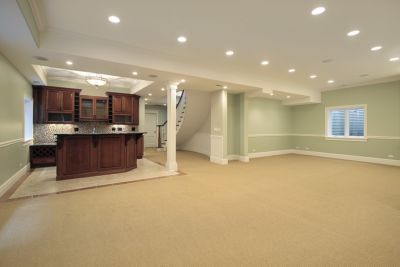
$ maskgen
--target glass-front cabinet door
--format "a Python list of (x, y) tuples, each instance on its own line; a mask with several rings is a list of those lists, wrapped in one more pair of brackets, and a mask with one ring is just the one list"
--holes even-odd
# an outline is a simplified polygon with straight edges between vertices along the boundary
[(108, 98), (104, 97), (105, 98), (102, 98), (99, 97), (95, 99), (96, 106), (95, 104), (95, 119), (98, 120), (107, 120), (108, 118)]
[(80, 103), (80, 119), (83, 120), (92, 120), (94, 117), (94, 101), (93, 97), (89, 97), (81, 96)]

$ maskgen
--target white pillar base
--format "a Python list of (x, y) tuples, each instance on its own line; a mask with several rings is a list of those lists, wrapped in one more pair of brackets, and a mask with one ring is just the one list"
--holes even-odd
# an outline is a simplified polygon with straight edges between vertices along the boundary
[(177, 162), (168, 162), (167, 160), (165, 167), (166, 167), (168, 171), (178, 171), (178, 167)]

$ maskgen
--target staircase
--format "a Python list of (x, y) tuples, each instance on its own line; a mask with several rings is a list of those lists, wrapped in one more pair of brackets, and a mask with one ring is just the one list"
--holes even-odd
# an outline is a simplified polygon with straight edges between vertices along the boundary
[[(176, 144), (178, 149), (185, 147), (185, 143), (189, 141), (205, 123), (209, 120), (211, 103), (210, 93), (190, 90), (182, 91), (177, 101), (176, 110), (177, 113), (176, 118)], [(158, 150), (166, 150), (167, 136), (167, 121), (158, 126), (159, 132), (159, 139)]]
[[(180, 129), (183, 124), (186, 106), (186, 94), (184, 90), (177, 93), (179, 97), (179, 98), (176, 105), (176, 132), (178, 133)], [(157, 125), (158, 131), (158, 150), (166, 150), (167, 142), (167, 121), (168, 123), (167, 119), (163, 124), (159, 125)]]

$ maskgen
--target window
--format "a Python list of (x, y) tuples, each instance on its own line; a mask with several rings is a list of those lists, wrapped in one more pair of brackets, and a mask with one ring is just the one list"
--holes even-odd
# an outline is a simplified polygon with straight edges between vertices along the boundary
[(366, 137), (366, 105), (359, 105), (355, 106), (335, 107), (328, 107), (326, 110), (326, 136), (330, 138), (347, 138), (362, 139)]
[(33, 139), (33, 101), (31, 97), (25, 96), (24, 99), (24, 141), (28, 141)]

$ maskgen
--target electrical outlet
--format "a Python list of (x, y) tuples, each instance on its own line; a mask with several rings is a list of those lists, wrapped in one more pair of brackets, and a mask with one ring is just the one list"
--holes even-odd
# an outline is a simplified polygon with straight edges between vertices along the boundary
[(390, 158), (394, 158), (394, 155), (391, 155), (391, 154), (386, 157)]

